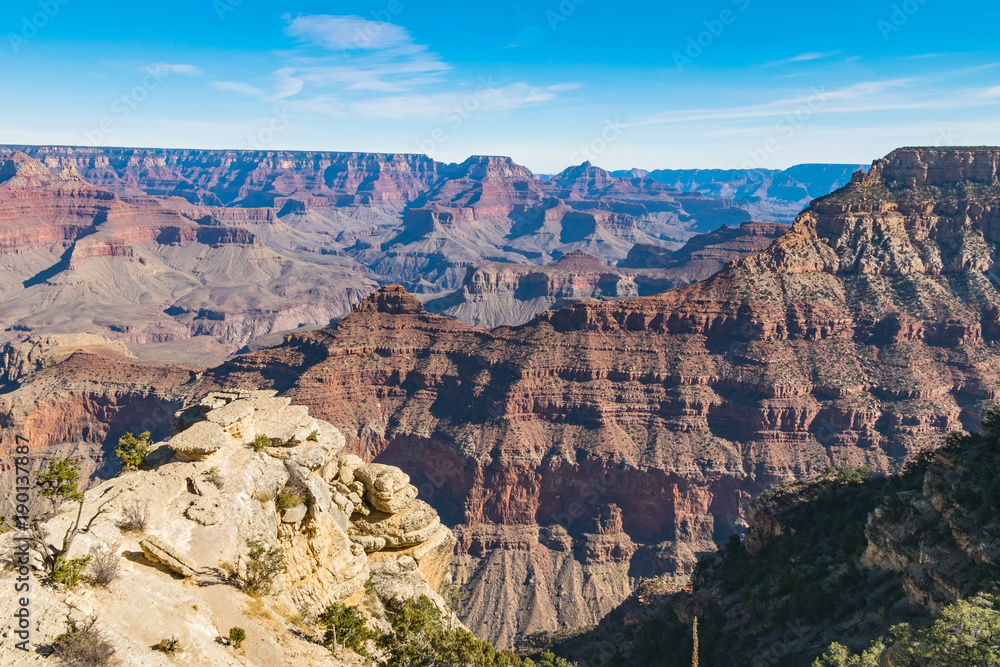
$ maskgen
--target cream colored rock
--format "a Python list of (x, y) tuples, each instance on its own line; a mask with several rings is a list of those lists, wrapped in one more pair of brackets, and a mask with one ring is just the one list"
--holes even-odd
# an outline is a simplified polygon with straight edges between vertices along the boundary
[(370, 536), (384, 539), (385, 546), (394, 547), (412, 546), (425, 542), (432, 537), (441, 524), (437, 513), (428, 505), (422, 501), (416, 500), (401, 512), (396, 514), (389, 514), (378, 511), (372, 512), (369, 516), (354, 520), (350, 533), (353, 540), (357, 536)]
[(220, 425), (208, 421), (196, 423), (177, 434), (168, 442), (180, 461), (198, 461), (203, 460), (230, 444), (231, 440)]
[(254, 413), (254, 403), (248, 399), (238, 399), (222, 407), (217, 408), (208, 412), (205, 416), (207, 420), (218, 424), (224, 427), (228, 426), (238, 421), (250, 416)]
[[(337, 665), (330, 653), (290, 632), (288, 620), (305, 607), (318, 611), (333, 602), (355, 604), (365, 598), (365, 585), (376, 566), (380, 603), (368, 596), (369, 604), (399, 604), (409, 596), (427, 595), (442, 605), (435, 580), (443, 551), (453, 549), (454, 539), (429, 506), (411, 499), (409, 479), (399, 470), (385, 466), (367, 466), (356, 456), (337, 454), (343, 436), (327, 422), (318, 422), (319, 435), (298, 445), (273, 449), (288, 454), (280, 459), (246, 445), (223, 431), (236, 424), (256, 423), (261, 411), (295, 418), (300, 429), (313, 425), (306, 411), (273, 396), (250, 392), (215, 392), (198, 404), (177, 412), (177, 431), (163, 452), (177, 457), (161, 456), (150, 467), (103, 482), (87, 492), (87, 509), (108, 499), (107, 513), (97, 518), (88, 532), (79, 535), (68, 557), (83, 557), (92, 547), (114, 545), (123, 554), (121, 583), (89, 595), (85, 583), (70, 599), (47, 590), (34, 598), (47, 616), (39, 622), (49, 640), (63, 630), (66, 613), (95, 615), (127, 665)], [(251, 602), (243, 592), (219, 579), (221, 563), (245, 564), (248, 538), (282, 548), (288, 569), (277, 578), (274, 594), (254, 603), (256, 610), (252, 616), (243, 611)], [(149, 514), (145, 533), (123, 532), (119, 525), (126, 508), (136, 502)], [(214, 641), (234, 626), (245, 627), (249, 638), (237, 663), (233, 652)], [(285, 485), (298, 489), (309, 501), (280, 513), (273, 499)], [(363, 467), (378, 506), (405, 500), (401, 513), (380, 512), (367, 503), (367, 485), (353, 473)], [(62, 534), (76, 515), (69, 504), (44, 526), (49, 535)], [(148, 648), (171, 634), (179, 637), (184, 651), (168, 658)], [(0, 667), (10, 664), (0, 650)], [(9, 535), (0, 535), (0, 548), (4, 548)]]
[(196, 575), (198, 567), (190, 558), (180, 552), (177, 548), (158, 536), (152, 535), (140, 541), (139, 545), (146, 557), (155, 562), (161, 564), (182, 577), (192, 577)]

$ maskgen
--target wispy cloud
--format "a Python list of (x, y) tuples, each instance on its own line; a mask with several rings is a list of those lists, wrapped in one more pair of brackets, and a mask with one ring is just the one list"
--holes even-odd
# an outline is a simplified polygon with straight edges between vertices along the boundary
[(503, 112), (556, 100), (560, 93), (579, 88), (579, 84), (559, 84), (548, 86), (533, 86), (524, 81), (499, 87), (482, 88), (475, 93), (464, 95), (453, 93), (429, 94), (416, 94), (384, 97), (355, 103), (352, 108), (357, 112), (370, 116), (389, 119), (428, 119), (441, 118), (452, 111), (459, 113), (467, 100), (473, 102), (477, 112)]
[(983, 97), (991, 98), (1000, 97), (1000, 86), (995, 86), (988, 89), (983, 92)]
[(817, 106), (811, 103), (819, 99), (823, 104), (814, 113), (853, 113), (921, 109), (958, 109), (995, 104), (982, 98), (991, 96), (978, 89), (953, 90), (947, 95), (942, 95), (937, 89), (927, 89), (923, 79), (902, 78), (886, 80), (862, 82), (831, 90), (820, 88), (804, 91), (803, 94), (760, 104), (717, 108), (686, 109), (639, 118), (628, 126), (641, 126), (671, 124), (713, 120), (749, 119), (782, 117), (800, 111), (804, 105)]
[(151, 68), (159, 72), (165, 73), (178, 74), (189, 76), (203, 76), (204, 72), (196, 66), (188, 64), (175, 64), (162, 62), (150, 65)]
[(563, 93), (578, 88), (580, 84), (564, 83), (538, 86), (524, 81), (502, 85), (482, 82), (474, 93), (460, 82), (450, 82), (445, 78), (453, 68), (426, 46), (416, 42), (405, 28), (391, 23), (372, 21), (356, 16), (310, 15), (294, 17), (286, 15), (286, 34), (298, 41), (296, 47), (276, 53), (284, 65), (270, 74), (270, 81), (214, 81), (211, 85), (220, 90), (289, 104), (318, 114), (339, 116), (349, 112), (369, 117), (400, 120), (440, 118), (474, 98), (476, 111), (502, 112), (553, 101)]
[(209, 84), (220, 90), (251, 96), (263, 97), (267, 94), (261, 89), (251, 84), (235, 81), (214, 81)]
[(770, 65), (775, 66), (820, 60), (836, 56), (842, 54), (842, 50), (825, 52), (807, 52), (788, 58), (768, 63)]
[[(452, 68), (424, 45), (417, 43), (405, 28), (391, 23), (372, 21), (355, 16), (307, 15), (290, 19), (285, 32), (306, 45), (326, 50), (326, 54), (310, 54), (296, 53), (295, 64), (301, 71), (304, 81), (320, 85), (337, 84), (354, 91), (401, 92), (440, 80), (440, 75)], [(332, 61), (329, 52), (336, 52)]]

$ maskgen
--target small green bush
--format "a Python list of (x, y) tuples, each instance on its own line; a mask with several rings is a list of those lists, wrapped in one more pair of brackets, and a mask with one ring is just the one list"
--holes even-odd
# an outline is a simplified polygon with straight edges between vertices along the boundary
[(324, 636), (324, 645), (331, 648), (335, 653), (340, 646), (349, 648), (361, 656), (369, 657), (368, 646), (368, 641), (378, 638), (378, 633), (368, 628), (365, 617), (355, 607), (342, 605), (335, 603), (328, 606), (317, 618), (317, 623), (326, 630)]
[(319, 434), (320, 434), (319, 430), (314, 430), (307, 436), (306, 440), (309, 441), (318, 441)]
[(303, 503), (303, 496), (292, 490), (280, 492), (275, 499), (275, 503), (277, 511), (284, 511), (298, 506)]
[(81, 578), (81, 573), (92, 558), (88, 555), (80, 558), (72, 559), (58, 558), (52, 573), (51, 578), (53, 582), (63, 585), (66, 589), (72, 589), (78, 584)]
[(246, 634), (245, 630), (239, 627), (232, 627), (229, 631), (229, 640), (235, 649), (239, 649), (246, 638)]
[(284, 552), (278, 547), (269, 547), (258, 539), (248, 539), (246, 543), (247, 549), (246, 556), (235, 565), (224, 562), (221, 566), (231, 582), (245, 593), (257, 597), (267, 595), (271, 592), (276, 577), (286, 569)]
[(151, 432), (145, 431), (137, 438), (131, 433), (127, 433), (119, 438), (118, 445), (114, 452), (119, 459), (121, 463), (123, 470), (127, 471), (136, 470), (141, 466), (150, 448), (150, 440)]
[(264, 434), (258, 434), (252, 442), (251, 445), (255, 451), (260, 452), (266, 448), (270, 446), (271, 442), (270, 438)]

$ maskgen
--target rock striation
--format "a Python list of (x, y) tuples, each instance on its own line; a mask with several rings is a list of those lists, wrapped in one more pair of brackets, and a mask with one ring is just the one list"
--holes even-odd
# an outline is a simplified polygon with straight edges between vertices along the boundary
[[(581, 304), (541, 314), (524, 326), (482, 330), (396, 303), (406, 302), (399, 288), (388, 289), (327, 330), (292, 336), (280, 347), (239, 357), (212, 372), (204, 380), (273, 387), (342, 429), (354, 454), (403, 469), (458, 536), (458, 579), (467, 586), (466, 620), (475, 631), (504, 645), (525, 632), (591, 624), (619, 602), (642, 573), (687, 575), (699, 556), (733, 533), (745, 530), (750, 499), (778, 480), (815, 475), (828, 465), (892, 470), (954, 428), (974, 425), (1000, 392), (995, 343), (1000, 332), (1000, 298), (993, 284), (1000, 192), (993, 169), (1000, 149), (906, 149), (892, 153), (835, 194), (819, 199), (767, 251), (729, 265), (711, 279), (651, 297)], [(620, 509), (620, 520), (605, 520), (613, 505)]]
[(113, 192), (84, 182), (73, 163), (65, 163), (57, 173), (22, 153), (0, 154), (0, 322), (5, 330), (0, 341), (18, 341), (26, 334), (75, 334), (83, 332), (112, 337), (131, 345), (165, 344), (197, 337), (214, 339), (216, 347), (210, 360), (218, 361), (255, 338), (309, 324), (326, 324), (349, 311), (350, 305), (376, 286), (371, 274), (321, 239), (306, 238), (259, 210), (236, 211), (194, 207), (183, 200), (163, 201), (148, 197), (126, 202)]
[(578, 250), (568, 253), (555, 262), (544, 266), (492, 262), (470, 266), (461, 288), (450, 294), (427, 301), (424, 305), (429, 311), (449, 316), (470, 325), (489, 328), (526, 323), (540, 312), (586, 301), (620, 299), (657, 294), (668, 289), (707, 279), (729, 262), (762, 251), (790, 228), (781, 224), (747, 222), (736, 228), (722, 227), (714, 232), (693, 237), (679, 249), (673, 250), (663, 246), (636, 244), (616, 267), (610, 267), (597, 258)]

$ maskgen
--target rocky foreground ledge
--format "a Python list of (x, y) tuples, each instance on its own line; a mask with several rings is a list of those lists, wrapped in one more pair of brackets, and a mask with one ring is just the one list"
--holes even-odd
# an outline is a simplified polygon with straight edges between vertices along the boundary
[[(456, 539), (431, 507), (416, 497), (417, 490), (401, 470), (342, 453), (345, 440), (339, 430), (271, 391), (231, 392), (215, 392), (175, 415), (175, 435), (153, 446), (143, 470), (122, 475), (87, 491), (83, 522), (107, 499), (107, 510), (75, 542), (68, 558), (83, 557), (95, 547), (108, 547), (121, 555), (122, 576), (107, 589), (81, 584), (69, 592), (32, 578), (32, 647), (44, 646), (64, 631), (67, 617), (85, 620), (96, 617), (98, 627), (127, 665), (347, 665), (310, 640), (303, 618), (334, 602), (358, 605), (372, 614), (425, 594), (444, 610), (440, 592), (445, 586)], [(277, 578), (275, 595), (256, 600), (226, 582), (223, 563), (236, 563), (245, 555), (248, 538), (282, 548), (288, 569)], [(0, 633), (7, 649), (15, 606), (13, 571), (0, 572)], [(128, 533), (120, 527), (129, 508), (138, 505), (149, 510), (146, 530)], [(78, 510), (73, 503), (44, 525), (50, 537), (61, 536)], [(31, 664), (45, 660), (41, 654), (0, 650), (0, 665)], [(216, 641), (235, 625), (246, 629), (247, 641), (239, 652)], [(168, 657), (151, 649), (161, 639), (173, 636), (179, 640), (183, 652)], [(14, 534), (0, 535), (0, 549), (8, 550)]]

